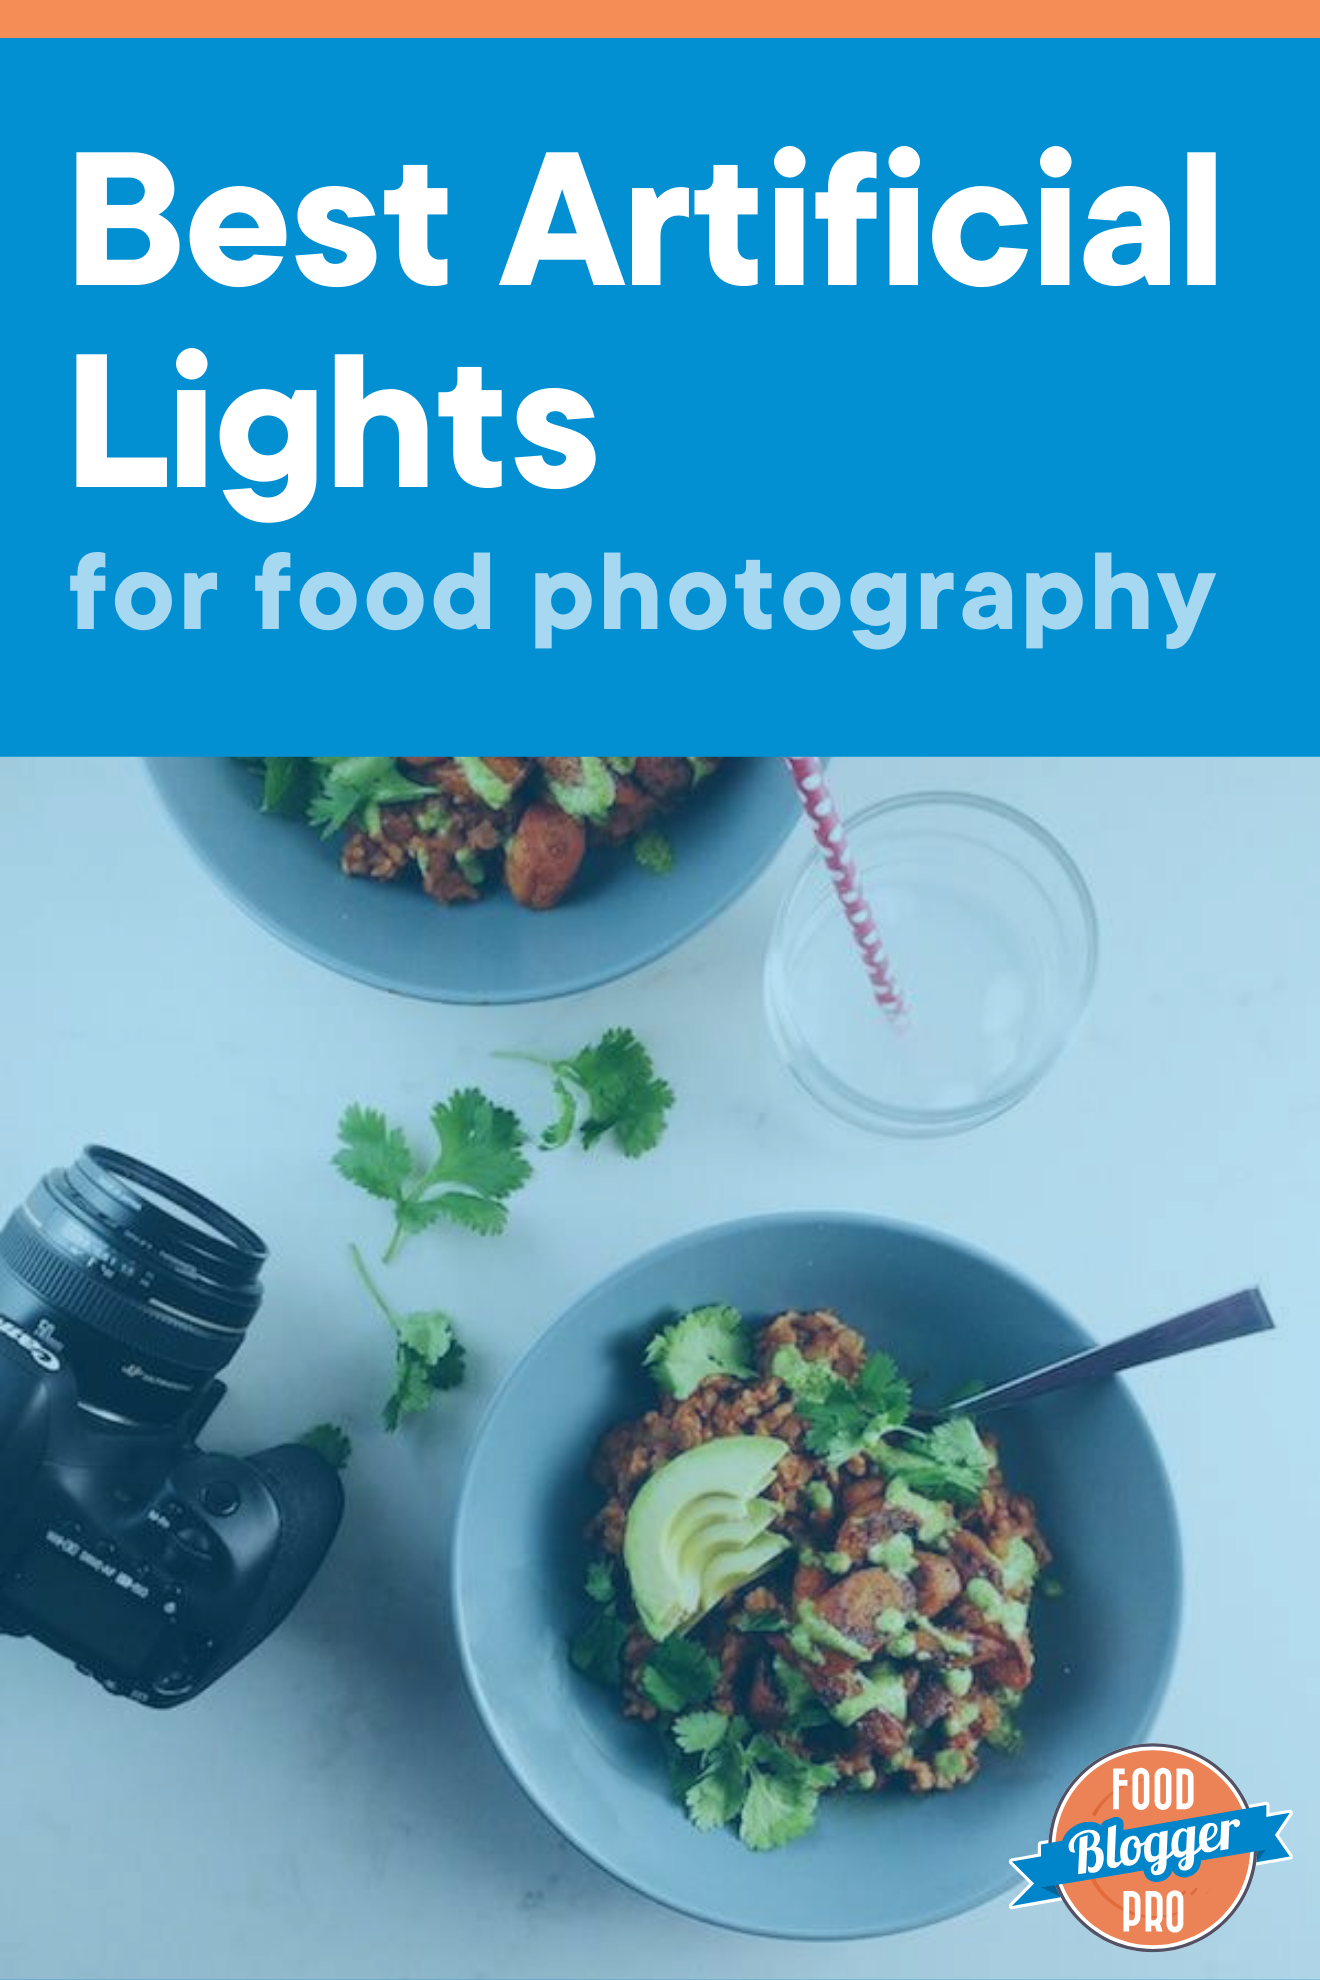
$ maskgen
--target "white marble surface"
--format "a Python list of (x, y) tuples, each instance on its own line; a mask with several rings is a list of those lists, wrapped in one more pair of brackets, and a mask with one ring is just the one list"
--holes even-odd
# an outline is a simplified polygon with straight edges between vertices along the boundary
[[(175, 838), (135, 761), (0, 760), (0, 1206), (92, 1137), (130, 1148), (195, 1181), (257, 1223), (276, 1249), (267, 1301), (216, 1429), (240, 1450), (336, 1415), (359, 1431), (344, 1538), (297, 1617), (257, 1657), (196, 1705), (158, 1717), (117, 1702), (32, 1645), (0, 1642), (0, 1974), (5, 1978), (195, 1976), (621, 1976), (1108, 1975), (1128, 1972), (1132, 1956), (1091, 1937), (1057, 1906), (1013, 1915), (1004, 1901), (905, 1939), (815, 1950), (726, 1935), (670, 1915), (617, 1887), (559, 1840), (508, 1779), (467, 1704), (448, 1637), (444, 1581), (448, 1513), (465, 1444), (499, 1371), (575, 1293), (642, 1248), (708, 1220), (789, 1206), (863, 1207), (943, 1227), (1004, 1256), (1106, 1336), (1259, 1278), (1280, 1331), (1134, 1377), (1167, 1456), (1184, 1520), (1188, 1589), (1182, 1650), (1158, 1731), (1213, 1756), (1253, 1798), (1298, 1808), (1287, 1837), (1302, 1863), (1268, 1868), (1227, 1928), (1167, 1962), (1184, 1975), (1309, 1976), (1317, 1970), (1311, 1873), (1315, 1569), (1305, 1508), (1315, 1508), (1320, 1107), (1319, 765), (1312, 761), (841, 761), (835, 776), (848, 805), (904, 788), (965, 787), (1018, 802), (1058, 832), (1092, 881), (1103, 929), (1102, 973), (1086, 1030), (1036, 1095), (1014, 1113), (961, 1139), (912, 1145), (872, 1139), (820, 1113), (777, 1066), (759, 1017), (759, 968), (772, 911), (801, 846), (720, 924), (641, 977), (574, 1002), (518, 1011), (451, 1010), (389, 1001), (286, 952), (220, 898)], [(670, 1137), (642, 1168), (602, 1155), (548, 1163), (499, 1244), (418, 1242), (397, 1271), (402, 1290), (462, 1315), (474, 1353), (473, 1382), (423, 1432), (386, 1440), (371, 1424), (388, 1372), (390, 1343), (348, 1278), (344, 1241), (373, 1231), (373, 1210), (327, 1166), (338, 1108), (357, 1096), (409, 1116), (457, 1081), (476, 1080), (531, 1103), (535, 1091), (488, 1056), (498, 1047), (575, 1047), (617, 1020), (643, 1033), (681, 1096)]]

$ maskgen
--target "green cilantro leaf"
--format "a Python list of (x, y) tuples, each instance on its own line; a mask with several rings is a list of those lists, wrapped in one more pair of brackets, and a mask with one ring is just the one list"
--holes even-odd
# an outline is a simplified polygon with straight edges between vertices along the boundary
[(309, 759), (297, 757), (268, 757), (256, 760), (262, 765), (262, 811), (285, 816), (298, 815), (305, 812), (315, 783), (316, 773)]
[(671, 1730), (681, 1753), (701, 1759), (697, 1778), (685, 1777), (684, 1798), (689, 1817), (698, 1830), (709, 1831), (737, 1821), (741, 1839), (747, 1847), (759, 1851), (780, 1847), (805, 1833), (813, 1825), (820, 1794), (838, 1780), (834, 1767), (812, 1764), (768, 1734), (750, 1736), (746, 1720), (713, 1712), (691, 1712), (676, 1720)]
[(672, 871), (675, 863), (675, 857), (672, 845), (666, 834), (658, 829), (652, 828), (642, 833), (634, 842), (634, 856), (638, 865), (650, 873), (660, 876), (666, 875)]
[(559, 1071), (580, 1087), (591, 1109), (581, 1129), (582, 1145), (590, 1147), (610, 1132), (626, 1156), (635, 1158), (654, 1148), (662, 1137), (674, 1095), (669, 1085), (655, 1074), (650, 1054), (631, 1031), (617, 1028), (607, 1032), (597, 1046), (587, 1048)]
[(381, 1111), (351, 1104), (344, 1112), (339, 1125), (340, 1146), (333, 1159), (334, 1165), (346, 1179), (377, 1198), (398, 1202), (413, 1172), (413, 1156), (406, 1137), (400, 1128), (390, 1126)]
[(1012, 1713), (1012, 1709), (1001, 1704), (999, 1719), (995, 1726), (984, 1734), (985, 1743), (993, 1749), (1011, 1755), (1022, 1752), (1024, 1744), (1024, 1736)]
[(742, 1722), (734, 1722), (734, 1726), (707, 1761), (697, 1779), (688, 1789), (684, 1798), (689, 1818), (699, 1831), (710, 1831), (736, 1820), (745, 1802), (748, 1785), (748, 1772), (743, 1741), (736, 1728)]
[(347, 1467), (352, 1455), (352, 1440), (344, 1429), (336, 1424), (325, 1422), (314, 1425), (298, 1440), (301, 1444), (317, 1452), (337, 1470), (342, 1471)]
[(691, 1755), (704, 1755), (713, 1751), (725, 1737), (730, 1727), (730, 1718), (717, 1710), (692, 1710), (676, 1719), (672, 1728), (673, 1737), (682, 1752)]
[(833, 1398), (838, 1390), (848, 1388), (825, 1358), (807, 1359), (795, 1345), (785, 1345), (776, 1351), (771, 1364), (771, 1372), (791, 1389), (799, 1402), (823, 1403)]
[(592, 1681), (609, 1688), (618, 1688), (621, 1682), (623, 1648), (629, 1633), (628, 1627), (618, 1615), (613, 1605), (601, 1605), (571, 1643), (569, 1653), (571, 1663), (578, 1672)]
[(555, 1121), (544, 1130), (540, 1138), (540, 1145), (543, 1150), (550, 1151), (566, 1146), (571, 1139), (576, 1125), (577, 1103), (572, 1090), (562, 1079), (556, 1077), (553, 1083), (553, 1089), (559, 1108)]
[(614, 1571), (607, 1559), (597, 1558), (589, 1564), (585, 1580), (586, 1595), (597, 1605), (595, 1612), (570, 1644), (569, 1655), (574, 1668), (593, 1681), (609, 1688), (618, 1688), (622, 1681), (622, 1652), (629, 1633), (628, 1625), (620, 1618), (617, 1608)]
[(387, 1431), (394, 1433), (406, 1417), (423, 1413), (429, 1408), (432, 1394), (427, 1365), (420, 1357), (401, 1346), (397, 1351), (394, 1385), (383, 1407), (382, 1420)]
[(465, 1371), (465, 1354), (450, 1316), (439, 1311), (396, 1312), (374, 1282), (356, 1246), (350, 1246), (350, 1257), (369, 1295), (390, 1326), (396, 1338), (395, 1384), (383, 1408), (385, 1429), (395, 1431), (405, 1417), (427, 1411), (435, 1393), (461, 1385)]
[(806, 1445), (835, 1470), (864, 1451), (875, 1455), (888, 1433), (902, 1426), (910, 1409), (910, 1390), (890, 1357), (880, 1351), (869, 1356), (855, 1384), (845, 1380), (821, 1360), (806, 1360), (795, 1347), (785, 1347), (776, 1352), (771, 1370), (794, 1392), (795, 1405), (806, 1426)]
[(661, 1711), (678, 1714), (690, 1707), (705, 1704), (713, 1691), (719, 1672), (715, 1660), (698, 1644), (684, 1638), (672, 1637), (654, 1647), (643, 1668), (641, 1678), (642, 1687), (648, 1697)]
[(795, 1347), (787, 1346), (776, 1351), (771, 1370), (793, 1391), (795, 1406), (806, 1427), (805, 1443), (835, 1469), (862, 1450), (870, 1414), (851, 1386), (822, 1359), (807, 1360)]
[(428, 1186), (444, 1182), (464, 1187), (488, 1199), (505, 1199), (527, 1182), (532, 1169), (520, 1151), (526, 1138), (516, 1113), (494, 1104), (475, 1087), (455, 1091), (447, 1102), (435, 1105), (431, 1117), (441, 1150), (426, 1179)]
[(432, 787), (415, 783), (398, 770), (396, 759), (389, 757), (310, 758), (320, 776), (320, 787), (307, 806), (308, 821), (321, 827), (326, 838), (353, 823), (373, 833), (380, 831), (380, 807), (384, 804), (434, 798)]
[(701, 1777), (705, 1763), (703, 1756), (690, 1756), (684, 1753), (671, 1741), (665, 1741), (663, 1750), (672, 1793), (680, 1801), (685, 1803), (689, 1792)]
[(515, 1113), (495, 1105), (476, 1088), (459, 1089), (432, 1109), (431, 1120), (439, 1151), (428, 1167), (416, 1159), (404, 1131), (390, 1124), (379, 1110), (350, 1105), (341, 1119), (334, 1165), (347, 1180), (394, 1206), (394, 1227), (384, 1260), (391, 1262), (405, 1239), (444, 1220), (481, 1235), (498, 1235), (507, 1225), (505, 1199), (524, 1185), (532, 1170), (521, 1150), (526, 1137)]
[[(541, 1147), (551, 1150), (566, 1145), (577, 1127), (583, 1147), (590, 1148), (610, 1134), (626, 1156), (636, 1158), (653, 1149), (663, 1136), (674, 1095), (668, 1084), (657, 1076), (649, 1052), (632, 1031), (616, 1027), (572, 1058), (550, 1059), (524, 1054), (508, 1054), (546, 1067), (552, 1073), (559, 1114), (541, 1137)], [(580, 1109), (586, 1111), (578, 1128)]]
[(781, 1847), (807, 1832), (814, 1822), (820, 1793), (837, 1781), (836, 1769), (807, 1762), (767, 1735), (756, 1735), (747, 1748), (749, 1779), (739, 1823), (740, 1838), (747, 1847), (760, 1852)]
[(784, 1702), (789, 1730), (796, 1733), (831, 1724), (831, 1716), (802, 1672), (784, 1658), (776, 1656), (773, 1665), (775, 1681)]
[(480, 1235), (500, 1235), (507, 1226), (508, 1210), (504, 1202), (458, 1191), (444, 1191), (437, 1195), (405, 1202), (399, 1208), (399, 1222), (405, 1234), (411, 1235), (429, 1228), (444, 1220)]
[(609, 1563), (601, 1558), (589, 1563), (585, 1583), (586, 1591), (591, 1600), (602, 1605), (613, 1602), (615, 1598), (614, 1572)]
[(737, 1310), (728, 1305), (714, 1305), (693, 1310), (654, 1336), (645, 1350), (644, 1363), (661, 1389), (680, 1400), (687, 1398), (706, 1377), (716, 1373), (746, 1378), (755, 1373), (751, 1335)]
[(858, 1395), (871, 1411), (873, 1431), (876, 1427), (894, 1428), (905, 1424), (911, 1408), (911, 1390), (891, 1357), (880, 1350), (869, 1356), (859, 1376), (856, 1387)]
[(831, 1469), (838, 1469), (865, 1449), (871, 1415), (846, 1384), (840, 1381), (837, 1388), (819, 1400), (803, 1400), (798, 1409), (807, 1427), (805, 1440), (809, 1449), (821, 1456)]
[(983, 1489), (993, 1464), (992, 1453), (979, 1437), (971, 1419), (964, 1416), (945, 1420), (928, 1431), (905, 1430), (903, 1447), (888, 1446), (876, 1456), (886, 1472), (902, 1476), (913, 1490), (925, 1495), (968, 1503), (975, 1500)]
[(393, 1316), (393, 1325), (400, 1341), (429, 1367), (442, 1365), (452, 1353), (456, 1343), (453, 1324), (448, 1316), (438, 1311), (419, 1311)]

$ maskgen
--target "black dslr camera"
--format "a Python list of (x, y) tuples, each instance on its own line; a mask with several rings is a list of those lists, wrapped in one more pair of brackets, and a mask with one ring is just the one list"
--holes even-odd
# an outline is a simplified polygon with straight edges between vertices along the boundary
[(266, 1246), (241, 1222), (171, 1178), (113, 1150), (92, 1146), (70, 1168), (49, 1173), (0, 1233), (0, 1634), (34, 1636), (116, 1692), (153, 1707), (171, 1707), (197, 1695), (259, 1644), (286, 1616), (316, 1572), (337, 1530), (344, 1499), (335, 1469), (308, 1447), (288, 1445), (245, 1459), (197, 1450), (195, 1439), (225, 1392), (217, 1376), (233, 1357), (260, 1302)]

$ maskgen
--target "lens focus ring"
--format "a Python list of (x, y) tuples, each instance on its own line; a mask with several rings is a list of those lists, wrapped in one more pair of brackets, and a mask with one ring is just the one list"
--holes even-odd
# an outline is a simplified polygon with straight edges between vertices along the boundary
[(11, 1271), (60, 1313), (65, 1313), (143, 1355), (157, 1358), (167, 1342), (169, 1358), (179, 1367), (209, 1375), (225, 1367), (241, 1343), (242, 1334), (197, 1326), (183, 1316), (169, 1314), (155, 1307), (134, 1305), (83, 1268), (62, 1257), (45, 1239), (28, 1228), (23, 1211), (12, 1216), (0, 1237), (0, 1255)]

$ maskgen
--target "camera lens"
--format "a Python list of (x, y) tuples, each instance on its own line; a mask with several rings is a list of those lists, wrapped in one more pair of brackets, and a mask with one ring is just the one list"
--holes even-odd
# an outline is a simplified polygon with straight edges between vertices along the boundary
[(239, 1220), (170, 1176), (113, 1149), (92, 1145), (71, 1166), (47, 1174), (0, 1232), (0, 1314), (46, 1340), (75, 1367), (82, 1403), (136, 1423), (161, 1424), (175, 1420), (235, 1355), (261, 1299), (260, 1274), (268, 1253), (262, 1240)]

